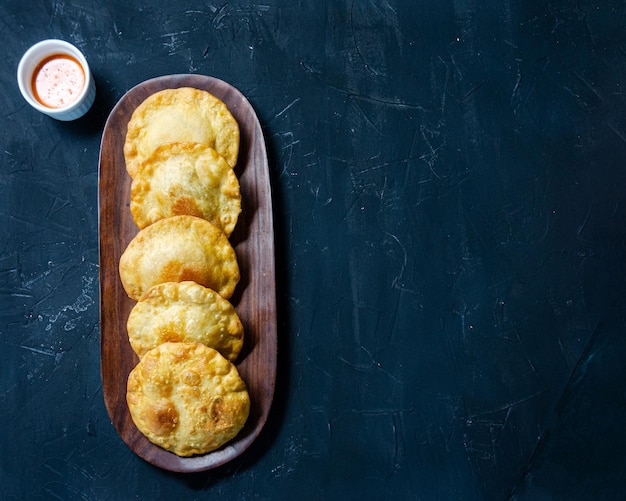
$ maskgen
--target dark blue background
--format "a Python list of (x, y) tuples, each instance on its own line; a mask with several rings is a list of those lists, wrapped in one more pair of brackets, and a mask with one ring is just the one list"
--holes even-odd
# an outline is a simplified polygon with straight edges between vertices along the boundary
[[(545, 499), (617, 499), (622, 496), (626, 463), (626, 308), (626, 116), (626, 4), (622, 1), (340, 1), (192, 2), (5, 0), (0, 6), (0, 41), (4, 56), (0, 77), (0, 479), (3, 499)], [(103, 405), (99, 366), (98, 233), (97, 171), (100, 136), (109, 111), (127, 90), (146, 79), (172, 73), (197, 73), (219, 77), (243, 91), (259, 114), (269, 151), (275, 212), (280, 361), (275, 404), (264, 433), (245, 455), (216, 471), (180, 476), (156, 469), (135, 456), (117, 436)], [(69, 40), (84, 51), (97, 81), (97, 99), (89, 114), (74, 123), (56, 122), (31, 110), (19, 94), (15, 74), (20, 55), (34, 42), (53, 37)]]

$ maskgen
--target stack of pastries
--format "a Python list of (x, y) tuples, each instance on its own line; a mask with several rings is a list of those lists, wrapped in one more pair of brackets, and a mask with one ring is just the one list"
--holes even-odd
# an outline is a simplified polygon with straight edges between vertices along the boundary
[(128, 318), (127, 327), (130, 345), (140, 360), (128, 377), (127, 402), (131, 416), (138, 429), (153, 443), (180, 456), (204, 454), (220, 447), (235, 437), (244, 426), (250, 412), (250, 399), (246, 386), (234, 364), (243, 346), (243, 325), (229, 300), (240, 279), (237, 257), (229, 239), (241, 211), (240, 186), (234, 171), (239, 151), (239, 125), (225, 104), (209, 92), (187, 87), (160, 91), (150, 96), (136, 108), (129, 122), (124, 148), (127, 174), (131, 177), (130, 211), (139, 231), (122, 254), (119, 264), (120, 279), (128, 296), (136, 302)]

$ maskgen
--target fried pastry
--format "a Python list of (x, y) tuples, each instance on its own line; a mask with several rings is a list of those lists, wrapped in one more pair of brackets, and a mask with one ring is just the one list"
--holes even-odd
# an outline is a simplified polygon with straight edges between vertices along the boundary
[(129, 375), (127, 385), (127, 403), (132, 419), (139, 430), (154, 444), (183, 457), (206, 453), (217, 449), (235, 437), (244, 426), (250, 412), (250, 399), (246, 387), (235, 366), (213, 349), (198, 343), (180, 343), (168, 342), (148, 351)]
[(167, 143), (160, 146), (144, 162), (136, 174), (131, 186), (130, 207), (133, 219), (139, 228), (143, 228), (161, 219), (177, 215), (191, 215), (206, 219), (224, 231), (228, 237), (232, 233), (241, 210), (241, 199), (239, 182), (231, 166), (211, 147), (198, 143)]
[(243, 345), (244, 333), (243, 326), (232, 304), (212, 290), (190, 281), (184, 282), (170, 282), (154, 286), (145, 293), (131, 311), (127, 323), (127, 328), (130, 344), (139, 357), (143, 357), (146, 352), (164, 342), (197, 342), (215, 349), (223, 356), (231, 362), (237, 359)]
[(154, 93), (143, 101), (134, 111), (128, 124), (124, 147), (126, 169), (132, 178), (136, 175), (145, 159), (149, 157), (160, 145), (171, 142), (197, 142), (214, 148), (233, 168), (236, 164), (239, 151), (240, 133), (238, 123), (222, 101), (206, 91), (187, 87), (173, 89), (167, 89)]
[(214, 290), (226, 299), (231, 297), (240, 277), (239, 268), (235, 251), (224, 233), (208, 221), (194, 216), (183, 215), (163, 219), (141, 230), (130, 242), (120, 258), (119, 271), (121, 282), (128, 296), (137, 301), (149, 288), (160, 283), (171, 282), (193, 281)]

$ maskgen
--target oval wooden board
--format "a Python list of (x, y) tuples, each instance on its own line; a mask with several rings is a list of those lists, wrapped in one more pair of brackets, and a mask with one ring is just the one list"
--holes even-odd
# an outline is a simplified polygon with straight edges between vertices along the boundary
[[(102, 137), (99, 164), (99, 222), (101, 373), (104, 401), (111, 420), (122, 439), (136, 454), (155, 466), (175, 472), (193, 472), (211, 469), (230, 461), (246, 450), (259, 434), (267, 419), (274, 393), (276, 373), (277, 339), (274, 238), (272, 208), (268, 163), (263, 134), (257, 117), (251, 105), (239, 91), (219, 79), (200, 75), (170, 75), (146, 81), (133, 88), (120, 99), (107, 120)], [(251, 411), (247, 423), (237, 437), (220, 449), (205, 455), (183, 458), (152, 444), (136, 428), (130, 416), (126, 402), (126, 386), (128, 374), (138, 361), (128, 341), (126, 322), (134, 303), (126, 294), (119, 279), (118, 266), (120, 256), (138, 230), (132, 219), (129, 208), (131, 177), (126, 173), (123, 149), (128, 122), (136, 107), (151, 94), (165, 88), (192, 87), (208, 91), (223, 101), (239, 123), (241, 133), (240, 152), (235, 171), (239, 178), (242, 197), (242, 214), (230, 239), (236, 251), (240, 267), (241, 279), (231, 300), (241, 318), (245, 331), (244, 347), (236, 363), (241, 376), (246, 382), (251, 398)]]

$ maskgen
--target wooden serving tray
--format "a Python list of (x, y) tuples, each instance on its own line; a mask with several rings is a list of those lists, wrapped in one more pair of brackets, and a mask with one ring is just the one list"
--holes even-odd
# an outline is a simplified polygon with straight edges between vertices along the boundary
[[(277, 361), (277, 334), (274, 239), (272, 208), (268, 162), (262, 130), (252, 106), (238, 90), (218, 79), (200, 75), (170, 75), (146, 81), (133, 88), (123, 96), (111, 112), (103, 131), (99, 162), (99, 226), (101, 373), (104, 401), (112, 422), (123, 441), (139, 456), (155, 466), (175, 472), (193, 472), (211, 469), (230, 461), (244, 452), (259, 434), (267, 419), (274, 393)], [(128, 123), (135, 108), (150, 95), (164, 88), (192, 87), (208, 91), (223, 101), (239, 123), (241, 135), (239, 159), (234, 171), (239, 176), (242, 199), (242, 213), (230, 239), (238, 256), (241, 278), (231, 302), (243, 322), (245, 333), (244, 347), (235, 365), (247, 385), (251, 400), (250, 416), (245, 426), (235, 438), (219, 450), (203, 455), (183, 458), (152, 444), (133, 424), (126, 402), (127, 376), (139, 361), (129, 343), (126, 328), (127, 317), (135, 303), (126, 295), (119, 278), (118, 268), (119, 258), (138, 230), (132, 219), (129, 207), (131, 177), (126, 173), (123, 149)]]

